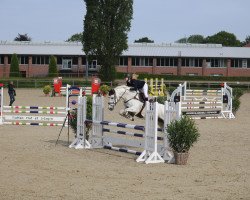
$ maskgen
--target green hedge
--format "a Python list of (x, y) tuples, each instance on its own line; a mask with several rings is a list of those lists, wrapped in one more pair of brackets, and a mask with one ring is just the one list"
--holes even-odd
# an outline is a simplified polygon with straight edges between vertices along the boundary
[[(140, 79), (149, 78), (164, 78), (164, 80), (183, 81), (193, 81), (197, 80), (202, 81), (221, 81), (219, 82), (228, 81), (250, 81), (250, 77), (232, 77), (214, 76), (184, 76), (168, 75), (164, 75), (146, 74), (141, 74), (141, 72), (139, 77)], [(117, 72), (117, 79), (123, 79), (126, 77), (127, 73), (125, 73)]]

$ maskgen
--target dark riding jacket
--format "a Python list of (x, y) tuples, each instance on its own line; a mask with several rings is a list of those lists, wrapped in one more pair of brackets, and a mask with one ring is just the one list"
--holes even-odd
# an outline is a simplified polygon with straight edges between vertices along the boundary
[(15, 95), (15, 91), (14, 86), (13, 84), (8, 84), (8, 93), (11, 94)]
[(127, 81), (127, 86), (130, 86), (131, 87), (130, 90), (139, 90), (143, 88), (145, 84), (145, 81), (133, 79)]

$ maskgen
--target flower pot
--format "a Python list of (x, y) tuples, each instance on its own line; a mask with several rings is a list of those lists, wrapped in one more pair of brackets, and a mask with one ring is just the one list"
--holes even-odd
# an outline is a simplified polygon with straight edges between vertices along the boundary
[(175, 162), (175, 164), (180, 165), (186, 165), (187, 163), (187, 161), (189, 154), (188, 152), (184, 153), (182, 153), (174, 152)]

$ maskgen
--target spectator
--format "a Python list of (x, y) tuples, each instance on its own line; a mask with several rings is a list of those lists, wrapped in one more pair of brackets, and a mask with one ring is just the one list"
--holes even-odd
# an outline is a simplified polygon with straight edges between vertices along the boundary
[(14, 88), (13, 82), (11, 80), (8, 85), (8, 92), (10, 99), (10, 100), (9, 106), (13, 106), (11, 105), (13, 104), (15, 100), (16, 92)]

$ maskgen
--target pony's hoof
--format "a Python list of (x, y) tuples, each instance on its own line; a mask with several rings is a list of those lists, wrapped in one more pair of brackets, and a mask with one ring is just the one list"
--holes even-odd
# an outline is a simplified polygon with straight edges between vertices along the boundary
[(140, 114), (135, 115), (139, 118), (143, 118), (145, 117), (141, 114)]

